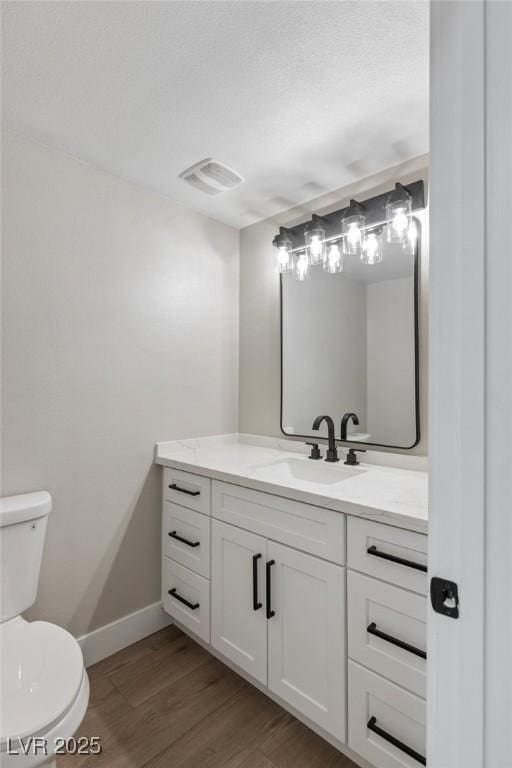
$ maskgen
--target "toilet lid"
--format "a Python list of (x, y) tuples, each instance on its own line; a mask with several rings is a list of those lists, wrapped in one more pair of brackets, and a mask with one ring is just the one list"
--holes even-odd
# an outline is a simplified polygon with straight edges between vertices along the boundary
[(0, 624), (0, 736), (3, 743), (9, 738), (21, 738), (41, 732), (63, 716), (76, 698), (82, 679), (84, 667), (81, 649), (76, 640), (65, 630), (55, 625), (42, 621), (28, 622), (19, 617)]

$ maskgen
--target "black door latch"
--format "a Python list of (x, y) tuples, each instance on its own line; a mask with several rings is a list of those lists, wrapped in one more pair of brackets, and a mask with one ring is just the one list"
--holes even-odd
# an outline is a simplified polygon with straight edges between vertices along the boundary
[(441, 614), (455, 619), (459, 618), (459, 604), (458, 585), (454, 582), (438, 577), (432, 577), (430, 584), (430, 594), (432, 606), (435, 611)]

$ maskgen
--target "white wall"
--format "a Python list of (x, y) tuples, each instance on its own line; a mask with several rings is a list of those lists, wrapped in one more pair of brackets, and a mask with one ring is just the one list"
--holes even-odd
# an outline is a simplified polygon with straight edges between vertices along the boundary
[[(306, 205), (295, 207), (274, 218), (264, 220), (241, 230), (240, 253), (240, 432), (280, 436), (280, 351), (279, 281), (274, 272), (271, 241), (282, 224), (292, 226), (309, 218), (312, 212), (324, 213), (341, 208), (353, 196), (361, 199), (391, 189), (396, 181), (406, 183), (420, 178), (428, 180), (428, 157), (421, 157), (315, 199)], [(420, 403), (421, 441), (410, 453), (426, 455), (428, 451), (428, 262), (428, 216), (422, 215), (420, 310)]]
[(367, 333), (367, 429), (377, 443), (385, 442), (392, 445), (412, 445), (416, 437), (415, 412), (415, 389), (414, 324), (414, 277), (406, 277), (367, 285), (366, 305), (367, 313), (366, 327)]
[[(312, 422), (318, 415), (327, 414), (334, 419), (336, 435), (340, 435), (341, 420), (345, 412), (352, 411), (358, 414), (360, 426), (356, 431), (366, 429), (366, 285), (347, 279), (344, 274), (332, 275), (317, 267), (306, 282), (298, 282), (290, 275), (285, 276), (283, 284), (284, 309), (283, 316), (283, 334), (285, 342), (283, 346), (283, 427), (286, 432), (301, 435), (312, 435)], [(318, 434), (327, 437), (327, 426), (323, 422)]]
[(193, 212), (64, 155), (7, 133), (3, 143), (3, 358), (2, 495), (46, 488), (53, 494), (55, 508), (50, 516), (38, 600), (30, 615), (55, 621), (79, 635), (160, 599), (160, 473), (151, 465), (155, 441), (237, 430), (238, 415), (238, 231)]

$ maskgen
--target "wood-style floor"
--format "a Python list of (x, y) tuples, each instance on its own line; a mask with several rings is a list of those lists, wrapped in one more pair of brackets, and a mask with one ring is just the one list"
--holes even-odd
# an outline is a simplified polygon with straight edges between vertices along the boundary
[(217, 660), (173, 625), (88, 668), (91, 692), (88, 711), (77, 736), (100, 736), (103, 750), (100, 755), (65, 756), (58, 759), (59, 768), (357, 768), (354, 764), (275, 703)]

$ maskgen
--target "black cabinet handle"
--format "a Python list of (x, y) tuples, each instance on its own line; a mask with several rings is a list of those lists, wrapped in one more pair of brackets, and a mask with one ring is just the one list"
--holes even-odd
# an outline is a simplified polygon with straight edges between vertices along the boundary
[(378, 551), (376, 546), (374, 545), (367, 548), (367, 554), (377, 557), (399, 564), (424, 572), (427, 572), (427, 566), (407, 559), (402, 558), (383, 552)]
[(275, 564), (275, 560), (271, 560), (266, 563), (266, 618), (269, 619), (275, 616), (275, 611), (272, 610), (271, 605), (271, 567)]
[(421, 658), (426, 659), (427, 655), (425, 651), (417, 648), (378, 629), (375, 622), (372, 622), (367, 628), (368, 633), (384, 640)]
[(191, 491), (187, 489), (177, 486), (176, 483), (173, 483), (169, 485), (169, 489), (170, 489), (195, 497), (200, 495), (200, 491)]
[(258, 560), (263, 556), (260, 554), (255, 554), (252, 559), (253, 575), (253, 609), (254, 611), (258, 610), (262, 608), (262, 604), (258, 599)]
[(175, 588), (168, 591), (168, 594), (178, 601), (182, 603), (192, 610), (195, 610), (200, 607), (200, 603), (192, 603), (178, 594)]
[(367, 724), (367, 728), (372, 731), (391, 744), (399, 749), (422, 765), (426, 765), (426, 758), (422, 755), (379, 727), (376, 723), (377, 722), (375, 717), (371, 717)]
[(169, 537), (171, 537), (193, 548), (197, 547), (200, 545), (200, 541), (198, 541), (192, 542), (178, 535), (176, 531), (173, 531), (168, 533)]

